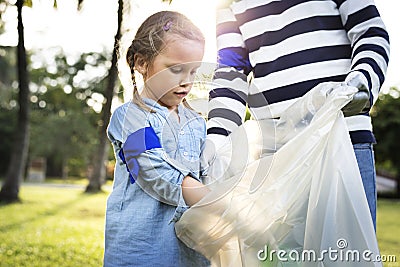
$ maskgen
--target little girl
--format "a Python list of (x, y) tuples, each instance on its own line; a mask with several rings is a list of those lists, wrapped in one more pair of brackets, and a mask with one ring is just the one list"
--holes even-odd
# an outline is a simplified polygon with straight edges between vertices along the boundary
[[(206, 134), (205, 121), (195, 112), (189, 108), (184, 99), (191, 89), (194, 77), (204, 53), (204, 37), (199, 29), (189, 20), (181, 14), (169, 11), (162, 11), (151, 16), (143, 22), (127, 52), (126, 60), (131, 70), (134, 87), (133, 100), (117, 108), (113, 114), (108, 127), (108, 136), (113, 146), (116, 158), (113, 189), (107, 201), (105, 235), (104, 266), (208, 266), (209, 262), (200, 254), (184, 245), (175, 235), (174, 224), (188, 207), (199, 200), (206, 190), (202, 185), (199, 158)], [(135, 82), (135, 71), (142, 75), (145, 83), (142, 91), (139, 95)]]

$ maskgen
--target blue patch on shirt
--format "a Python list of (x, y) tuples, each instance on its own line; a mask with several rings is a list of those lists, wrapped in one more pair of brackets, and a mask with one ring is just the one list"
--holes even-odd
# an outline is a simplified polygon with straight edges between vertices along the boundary
[(122, 161), (126, 166), (130, 179), (132, 185), (139, 174), (139, 164), (136, 158), (138, 156), (142, 153), (148, 150), (155, 148), (161, 148), (161, 143), (160, 145), (159, 139), (152, 127), (146, 127), (140, 129), (129, 135), (118, 154)]

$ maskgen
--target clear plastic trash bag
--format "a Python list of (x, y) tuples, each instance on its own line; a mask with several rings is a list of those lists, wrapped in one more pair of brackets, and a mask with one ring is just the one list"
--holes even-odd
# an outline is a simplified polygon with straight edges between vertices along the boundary
[(376, 259), (379, 255), (377, 242), (355, 156), (341, 109), (350, 100), (356, 89), (337, 83), (325, 83), (317, 86), (289, 108), (279, 120), (248, 121), (229, 136), (225, 144), (217, 152), (216, 161), (210, 166), (207, 184), (211, 191), (199, 202), (185, 212), (175, 226), (177, 236), (188, 246), (200, 252), (210, 260), (213, 266), (308, 266), (382, 266)]

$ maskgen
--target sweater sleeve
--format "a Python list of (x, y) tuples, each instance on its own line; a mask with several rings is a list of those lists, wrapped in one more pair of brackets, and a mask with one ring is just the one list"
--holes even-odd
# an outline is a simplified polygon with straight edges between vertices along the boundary
[(236, 128), (242, 124), (244, 120), (246, 109), (249, 86), (247, 80), (247, 76), (252, 70), (248, 55), (248, 51), (245, 45), (239, 28), (239, 24), (231, 8), (229, 7), (224, 7), (217, 10), (217, 20), (216, 30), (217, 36), (218, 66), (213, 76), (214, 89), (209, 92), (209, 105), (207, 129), (207, 139), (212, 141), (216, 145), (228, 135)]
[(365, 76), (366, 84), (370, 90), (371, 100), (371, 107), (376, 100), (380, 89), (384, 81), (389, 60), (390, 46), (388, 33), (373, 0), (352, 0), (340, 1), (336, 0), (341, 16), (342, 22), (346, 31), (352, 47), (352, 64), (351, 71), (359, 71)]

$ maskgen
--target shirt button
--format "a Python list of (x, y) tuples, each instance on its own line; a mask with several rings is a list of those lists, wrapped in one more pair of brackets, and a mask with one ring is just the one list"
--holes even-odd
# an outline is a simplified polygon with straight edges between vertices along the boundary
[(185, 133), (184, 130), (181, 130), (180, 133), (182, 135), (186, 134)]
[(189, 155), (187, 154), (189, 153), (185, 151), (183, 154), (185, 156)]

